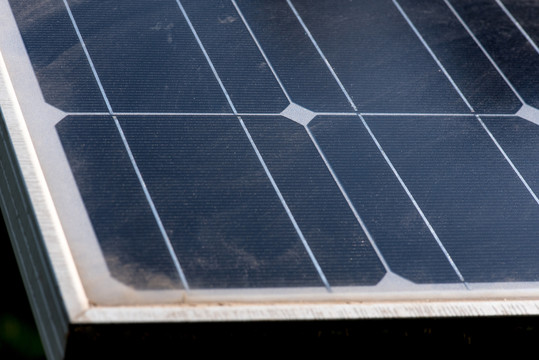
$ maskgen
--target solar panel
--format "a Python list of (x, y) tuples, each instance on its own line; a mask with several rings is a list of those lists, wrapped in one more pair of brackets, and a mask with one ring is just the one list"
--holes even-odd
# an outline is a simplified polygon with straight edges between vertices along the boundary
[(539, 234), (539, 49), (539, 2), (508, 0), (365, 0), (361, 1), (161, 0), (148, 1), (0, 0), (2, 148), (2, 208), (49, 358), (64, 357), (69, 327), (78, 324), (383, 318), (392, 317), (458, 316), (537, 313)]

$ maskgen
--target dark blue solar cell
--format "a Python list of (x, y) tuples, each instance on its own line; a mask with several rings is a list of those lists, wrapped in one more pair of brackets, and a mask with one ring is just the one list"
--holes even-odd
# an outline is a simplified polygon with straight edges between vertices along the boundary
[(254, 1), (248, 0), (246, 1), (238, 1), (238, 5), (269, 60), (292, 100), (294, 102), (313, 111), (352, 111), (351, 106), (314, 46), (285, 0), (267, 2), (263, 0)]
[(539, 281), (539, 264), (536, 258), (539, 248), (537, 240), (539, 233), (539, 206), (476, 118), (472, 117), (384, 117), (370, 118), (370, 127), (417, 201), (466, 281), (471, 282), (514, 281)]
[(429, 0), (399, 0), (399, 3), (423, 37), (467, 100), (476, 112), (485, 113), (515, 113), (521, 107), (521, 103), (508, 85), (463, 26), (442, 0), (433, 1)]
[(9, 0), (25, 45), (46, 102), (66, 112), (107, 112), (106, 106), (81, 45), (63, 4), (62, 0), (50, 1), (41, 0), (32, 2)]
[(443, 283), (460, 281), (456, 273), (410, 199), (394, 175), (365, 128), (357, 116), (339, 117), (317, 117), (309, 126), (319, 144), (357, 211), (362, 218), (386, 261), (393, 272), (411, 281), (418, 283), (438, 282)]
[(527, 1), (517, 0), (504, 0), (502, 3), (511, 15), (511, 16), (515, 18), (534, 42), (536, 45), (539, 44), (539, 25), (537, 21), (539, 17), (539, 2), (531, 0)]
[(179, 276), (173, 264), (171, 255), (167, 249), (156, 222), (114, 122), (111, 117), (83, 116), (65, 118), (56, 127), (99, 243), (112, 276), (129, 285), (142, 289), (165, 288), (181, 288)]
[(376, 284), (385, 275), (385, 271), (373, 248), (323, 160), (305, 127), (286, 118), (280, 117), (245, 117), (245, 122), (297, 223), (320, 265), (331, 286), (370, 285)]
[(146, 1), (142, 0), (110, 1), (70, 1), (74, 17), (82, 35), (113, 110), (117, 112), (231, 112), (220, 87), (178, 6), (175, 1), (167, 0)]
[(297, 0), (292, 1), (329, 62), (361, 112), (432, 112), (436, 113), (451, 112), (468, 112), (469, 110), (405, 20), (391, 0), (372, 0), (357, 2), (345, 0), (331, 0), (311, 1)]
[(539, 81), (539, 55), (532, 45), (520, 31), (495, 1), (453, 0), (451, 3), (459, 15), (467, 25), (518, 92), (525, 101), (532, 106), (539, 107)]
[(186, 12), (215, 67), (234, 105), (239, 112), (269, 112), (280, 113), (289, 103), (275, 78), (235, 8), (231, 2), (222, 0), (207, 2), (196, 0), (181, 0)]
[(237, 118), (233, 117), (168, 117), (164, 118), (122, 117), (120, 121), (139, 168), (169, 236), (191, 288), (230, 288), (308, 286), (323, 286), (319, 276), (242, 127)]
[(536, 195), (539, 195), (539, 152), (537, 149), (539, 142), (539, 125), (517, 117), (511, 118), (502, 118), (486, 117), (482, 119), (488, 127), (490, 131), (503, 148), (505, 152), (513, 162), (519, 171)]

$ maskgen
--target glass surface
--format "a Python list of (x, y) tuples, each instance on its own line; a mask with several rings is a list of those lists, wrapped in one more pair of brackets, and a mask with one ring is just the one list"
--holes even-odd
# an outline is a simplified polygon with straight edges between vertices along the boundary
[[(25, 2), (12, 0), (11, 6), (45, 102), (64, 113), (52, 132), (59, 141), (110, 275), (125, 285), (141, 290), (181, 289), (319, 288), (327, 292), (349, 287), (374, 290), (387, 279), (397, 279), (408, 286), (453, 284), (467, 292), (482, 283), (533, 283), (539, 279), (539, 173), (539, 59), (537, 22), (539, 3), (515, 1), (417, 0), (271, 0), (202, 1), (198, 0), (60, 0)], [(34, 133), (40, 143), (49, 141)]]

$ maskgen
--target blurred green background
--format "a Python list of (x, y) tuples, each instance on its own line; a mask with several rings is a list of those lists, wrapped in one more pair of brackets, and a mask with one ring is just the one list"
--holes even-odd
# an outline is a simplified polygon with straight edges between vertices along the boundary
[(2, 289), (0, 299), (0, 359), (4, 360), (17, 359), (45, 359), (42, 346), (26, 294), (7, 232), (6, 233), (3, 220), (0, 216), (0, 228), (1, 232), (0, 249), (0, 273), (3, 279)]

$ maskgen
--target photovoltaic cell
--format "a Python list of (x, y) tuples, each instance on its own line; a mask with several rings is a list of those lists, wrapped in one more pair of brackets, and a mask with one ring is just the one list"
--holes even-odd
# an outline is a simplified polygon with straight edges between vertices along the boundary
[(459, 282), (457, 275), (425, 223), (397, 179), (394, 175), (358, 117), (319, 117), (312, 122), (309, 127), (347, 193), (353, 206), (362, 217), (391, 270), (402, 277), (418, 283), (434, 283)]
[(514, 117), (507, 119), (492, 117), (485, 117), (483, 120), (497, 140), (522, 174), (533, 191), (537, 194), (539, 193), (539, 170), (537, 166), (538, 154), (535, 150), (539, 140), (539, 127), (535, 124), (518, 117)]
[(539, 38), (539, 29), (536, 21), (536, 16), (539, 11), (539, 5), (534, 1), (526, 1), (522, 2), (518, 1), (512, 1), (510, 2), (497, 2), (498, 5), (506, 9), (505, 13), (511, 18), (512, 17), (516, 21), (515, 26), (523, 28), (531, 38), (535, 45), (537, 45)]
[(537, 91), (538, 85), (536, 80), (539, 72), (537, 65), (539, 54), (533, 46), (519, 30), (495, 1), (452, 1), (452, 6), (476, 37), (521, 96), (529, 104), (538, 108)]
[(113, 276), (136, 287), (149, 288), (165, 288), (181, 286), (179, 277), (175, 269), (171, 258), (161, 237), (158, 227), (152, 215), (150, 207), (140, 185), (113, 120), (110, 116), (79, 116), (66, 118), (56, 125), (81, 194)]
[(106, 112), (106, 107), (81, 45), (74, 30), (68, 15), (61, 1), (40, 1), (34, 5), (26, 2), (10, 1), (17, 22), (36, 76), (40, 84), (44, 98), (50, 104), (64, 111), (73, 112)]
[(370, 123), (372, 129), (416, 199), (447, 248), (465, 280), (470, 282), (513, 281), (517, 278), (523, 281), (536, 281), (537, 269), (534, 256), (536, 244), (534, 240), (538, 225), (539, 207), (475, 118), (426, 118), (421, 119), (409, 118), (378, 118)]
[(514, 113), (520, 108), (521, 103), (504, 80), (485, 56), (466, 30), (444, 2), (445, 1), (400, 1), (402, 7), (422, 36), (438, 58), (469, 102), (473, 110), (480, 113)]

